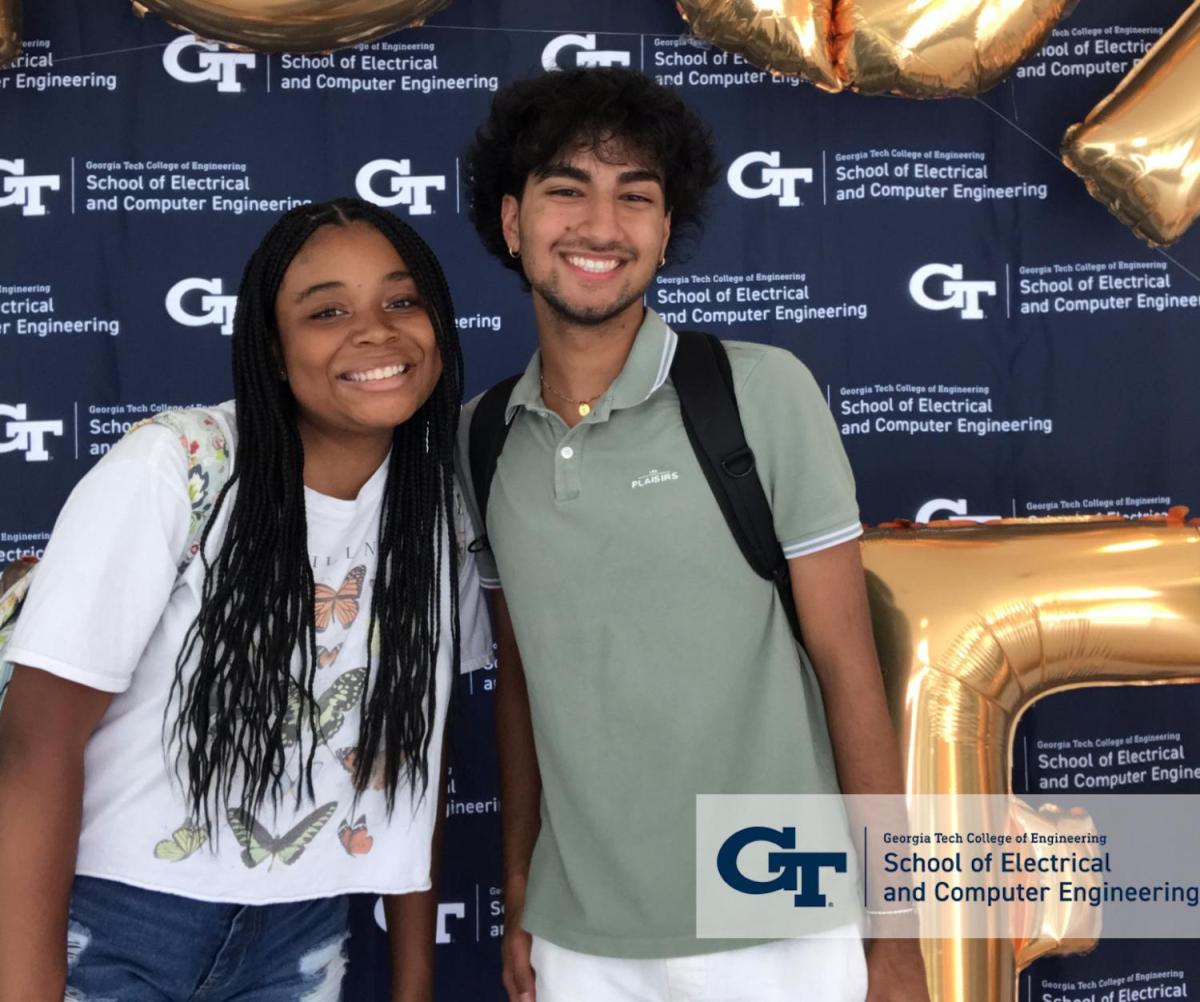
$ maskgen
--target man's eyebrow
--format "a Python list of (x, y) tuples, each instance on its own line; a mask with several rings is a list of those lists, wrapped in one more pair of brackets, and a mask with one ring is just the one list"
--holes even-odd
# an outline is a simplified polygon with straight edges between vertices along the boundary
[[(339, 280), (331, 280), (311, 285), (298, 294), (293, 302), (297, 304), (318, 293), (344, 287), (345, 283)], [(412, 275), (409, 271), (401, 269), (393, 272), (384, 277), (385, 282), (398, 282), (411, 279)]]
[(557, 177), (571, 179), (582, 183), (586, 183), (592, 180), (591, 174), (582, 169), (567, 163), (559, 163), (550, 164), (535, 172), (537, 177), (541, 180)]
[(627, 184), (648, 181), (657, 183), (663, 187), (663, 180), (660, 174), (656, 171), (646, 168), (638, 168), (623, 172), (619, 176), (618, 181), (622, 184)]

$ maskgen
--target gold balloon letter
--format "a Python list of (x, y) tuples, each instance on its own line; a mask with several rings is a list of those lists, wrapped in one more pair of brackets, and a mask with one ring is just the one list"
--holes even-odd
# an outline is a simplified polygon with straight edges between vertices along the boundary
[(836, 12), (837, 63), (840, 74), (855, 90), (869, 94), (890, 93), (917, 98), (976, 94), (993, 86), (1040, 48), (1055, 25), (1074, 8), (1076, 0), (882, 0), (840, 0)]
[(1196, 2), (1104, 100), (1094, 108), (1083, 123), (1072, 126), (1064, 137), (1062, 152), (1066, 164), (1084, 179), (1090, 193), (1151, 246), (1169, 245), (1179, 238), (1200, 213), (1200, 2)]
[(823, 89), (834, 91), (847, 87), (870, 94), (887, 92), (917, 98), (975, 94), (994, 85), (1041, 46), (1053, 27), (1073, 8), (1077, 0), (678, 0), (677, 5), (696, 35), (744, 56), (752, 63), (773, 72), (802, 75)]
[[(1200, 530), (1177, 516), (1169, 520), (1052, 519), (872, 530), (863, 545), (876, 635), (894, 720), (898, 721), (908, 794), (1010, 794), (1011, 739), (1021, 712), (1053, 691), (1085, 686), (1196, 681), (1200, 670)], [(1087, 916), (1062, 912), (1025, 915), (1025, 929), (997, 928), (992, 939), (927, 939), (923, 945), (933, 1002), (1014, 1002), (1018, 969), (1039, 956), (1087, 948), (1096, 935)], [(1083, 823), (1071, 816), (1034, 815), (1018, 803), (1012, 816), (1014, 824), (1068, 826)], [(927, 818), (929, 824), (952, 830), (953, 818)]]
[(133, 0), (133, 9), (140, 15), (150, 12), (157, 13), (173, 25), (207, 39), (261, 51), (315, 52), (328, 50), (369, 40), (400, 29), (419, 25), (429, 16), (449, 6), (452, 0), (342, 0), (333, 4), (327, 0)]
[(678, 0), (677, 6), (681, 14), (690, 23), (694, 33), (723, 49), (741, 54), (755, 65), (773, 72), (800, 75), (824, 90), (838, 91), (844, 86), (834, 67), (834, 54), (831, 44), (834, 0)]

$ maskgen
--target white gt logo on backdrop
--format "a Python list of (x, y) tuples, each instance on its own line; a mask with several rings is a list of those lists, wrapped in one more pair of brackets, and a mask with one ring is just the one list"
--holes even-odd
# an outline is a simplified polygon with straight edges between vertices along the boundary
[(914, 521), (921, 522), (928, 522), (938, 518), (952, 518), (980, 522), (1001, 518), (1001, 515), (984, 515), (968, 514), (968, 505), (966, 499), (935, 498), (925, 503), (917, 512)]
[(560, 54), (568, 50), (575, 50), (574, 67), (594, 67), (631, 66), (631, 56), (629, 52), (614, 50), (597, 50), (596, 34), (565, 34), (555, 38), (544, 49), (542, 55), (542, 63), (545, 70), (550, 71), (564, 69), (559, 63)]
[(23, 216), (44, 216), (47, 211), (42, 199), (44, 190), (59, 191), (61, 186), (61, 177), (57, 175), (25, 175), (25, 159), (6, 160), (0, 158), (0, 172), (7, 174), (0, 185), (0, 207), (21, 206)]
[(46, 448), (45, 439), (48, 435), (58, 437), (63, 436), (63, 421), (27, 421), (27, 404), (8, 405), (0, 404), (0, 417), (9, 419), (4, 426), (5, 433), (8, 437), (0, 442), (0, 453), (19, 451), (25, 453), (25, 460), (29, 462), (38, 462), (47, 461), (51, 458)]
[[(446, 191), (446, 177), (441, 175), (412, 176), (410, 160), (376, 159), (363, 166), (356, 176), (356, 189), (360, 197), (382, 207), (405, 205), (410, 215), (430, 215), (434, 211), (428, 200), (430, 190)], [(380, 175), (388, 175), (389, 195), (380, 194), (374, 187), (375, 178)]]
[[(963, 320), (982, 319), (986, 316), (980, 306), (980, 296), (996, 296), (997, 288), (995, 281), (963, 281), (964, 268), (961, 264), (950, 265), (933, 262), (917, 270), (910, 279), (909, 290), (911, 298), (923, 308), (936, 311), (958, 309)], [(933, 298), (928, 288), (931, 279), (936, 277), (944, 278), (941, 298)]]
[[(257, 59), (254, 54), (223, 52), (218, 44), (198, 40), (194, 35), (184, 35), (175, 39), (164, 51), (163, 64), (169, 75), (184, 83), (216, 82), (218, 91), (224, 93), (239, 93), (244, 89), (238, 79), (240, 68), (254, 69)], [(196, 60), (197, 69), (186, 69), (181, 61), (181, 54), (190, 49), (201, 49)]]
[[(802, 204), (796, 192), (797, 183), (811, 184), (813, 180), (813, 171), (808, 168), (780, 168), (781, 154), (777, 151), (766, 152), (752, 151), (737, 158), (729, 167), (727, 178), (730, 188), (742, 198), (751, 199), (777, 197), (780, 207), (794, 207)], [(747, 183), (746, 176), (749, 166), (762, 164), (761, 186), (753, 187)]]
[(448, 927), (450, 918), (465, 919), (466, 915), (466, 903), (439, 903), (438, 908), (436, 934), (435, 943), (440, 944), (448, 944), (454, 942), (454, 938)]
[[(223, 283), (221, 279), (188, 278), (177, 282), (168, 292), (166, 298), (166, 308), (170, 317), (181, 325), (192, 327), (219, 325), (223, 335), (232, 335), (237, 296), (223, 294)], [(189, 312), (185, 305), (185, 297), (194, 292), (204, 293), (199, 300), (200, 313)]]
[[(448, 928), (449, 918), (455, 918), (461, 920), (466, 918), (466, 904), (461, 902), (445, 903), (438, 903), (435, 942), (440, 945), (453, 943), (454, 939)], [(377, 926), (382, 932), (387, 932), (387, 922), (382, 898), (378, 898), (373, 911), (373, 916)]]

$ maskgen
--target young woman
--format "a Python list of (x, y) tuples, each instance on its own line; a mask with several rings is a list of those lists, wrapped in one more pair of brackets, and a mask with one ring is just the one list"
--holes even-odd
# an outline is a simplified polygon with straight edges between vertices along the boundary
[(343, 199), (294, 209), (275, 224), (249, 262), (241, 286), (233, 341), (234, 401), (203, 412), (183, 412), (131, 432), (80, 482), (62, 511), (5, 656), (17, 665), (0, 718), (0, 998), (6, 1002), (221, 1000), (272, 1002), (338, 999), (344, 966), (347, 892), (384, 894), (394, 962), (393, 1000), (431, 1000), (436, 893), (431, 890), (444, 718), (453, 672), (486, 663), (491, 649), (454, 488), (452, 454), (462, 389), (461, 357), (447, 285), (431, 250), (402, 221), (364, 202)]

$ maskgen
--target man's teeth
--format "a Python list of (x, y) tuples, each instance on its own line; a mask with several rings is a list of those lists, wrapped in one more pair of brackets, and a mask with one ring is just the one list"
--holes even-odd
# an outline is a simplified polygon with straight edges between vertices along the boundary
[(616, 260), (602, 260), (578, 256), (567, 256), (568, 262), (581, 269), (593, 273), (605, 273), (614, 270), (620, 262)]
[(406, 364), (377, 368), (360, 372), (347, 373), (345, 378), (357, 382), (364, 382), (385, 379), (407, 372), (412, 366)]

